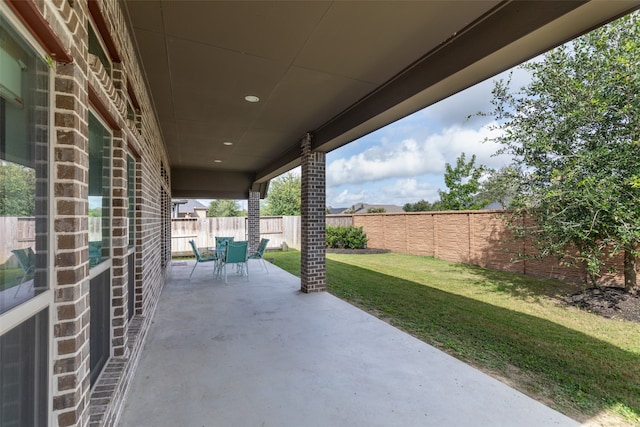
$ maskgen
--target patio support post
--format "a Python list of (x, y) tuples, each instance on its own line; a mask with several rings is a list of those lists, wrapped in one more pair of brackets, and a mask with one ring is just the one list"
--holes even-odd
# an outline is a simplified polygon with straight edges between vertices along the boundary
[(302, 173), (301, 180), (301, 291), (307, 293), (326, 291), (325, 229), (326, 198), (325, 175), (325, 153), (311, 150), (311, 134), (307, 133), (301, 142), (301, 169)]
[(249, 252), (252, 253), (257, 251), (260, 240), (260, 192), (256, 192), (250, 191), (249, 194), (247, 207), (248, 229), (248, 240)]

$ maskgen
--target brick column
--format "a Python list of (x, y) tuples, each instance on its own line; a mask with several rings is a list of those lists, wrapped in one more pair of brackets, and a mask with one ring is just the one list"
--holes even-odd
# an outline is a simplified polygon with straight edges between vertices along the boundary
[(53, 365), (52, 406), (57, 426), (88, 425), (88, 398), (90, 389), (89, 336), (89, 286), (87, 198), (88, 190), (88, 166), (89, 160), (87, 130), (87, 97), (86, 68), (82, 68), (78, 62), (57, 65), (54, 90), (55, 102), (54, 143), (55, 157), (53, 165), (54, 193), (54, 242), (56, 284), (54, 289), (53, 344)]
[(112, 239), (111, 244), (113, 249), (112, 264), (112, 340), (113, 356), (118, 357), (125, 356), (126, 351), (127, 310), (128, 272), (128, 211), (127, 174), (127, 157), (126, 144), (120, 131), (115, 131), (112, 140), (113, 147), (112, 156), (112, 183), (111, 188), (112, 208), (112, 222), (111, 227)]
[(248, 223), (248, 232), (249, 252), (251, 253), (257, 250), (260, 240), (260, 193), (249, 191), (247, 213)]
[(301, 143), (302, 154), (301, 163), (302, 174), (301, 181), (301, 291), (307, 293), (326, 291), (325, 233), (325, 215), (326, 211), (325, 194), (326, 190), (325, 167), (325, 152), (312, 152), (311, 147), (311, 135), (307, 134)]

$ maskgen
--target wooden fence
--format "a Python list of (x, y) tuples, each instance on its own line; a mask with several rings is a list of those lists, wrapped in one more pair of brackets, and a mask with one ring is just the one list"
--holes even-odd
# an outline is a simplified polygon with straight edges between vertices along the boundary
[[(513, 262), (516, 253), (526, 253), (529, 248), (520, 241), (515, 241), (506, 229), (502, 220), (505, 211), (463, 211), (452, 212), (393, 213), (353, 215), (327, 215), (326, 220), (327, 225), (357, 226), (362, 227), (368, 238), (368, 246), (403, 253), (431, 256), (449, 261), (466, 263), (497, 270), (511, 271), (541, 277), (552, 277), (581, 282), (586, 280), (585, 269), (562, 266), (554, 259), (539, 261), (532, 260)], [(211, 247), (215, 245), (215, 236), (232, 236), (237, 240), (247, 240), (247, 220), (243, 217), (222, 218), (184, 218), (172, 220), (172, 255), (192, 254), (188, 241), (193, 239), (199, 247)], [(35, 219), (26, 217), (0, 217), (0, 234), (3, 238), (0, 247), (0, 265), (15, 262), (11, 250), (33, 246), (35, 242)], [(262, 217), (260, 225), (261, 237), (270, 239), (268, 249), (279, 249), (285, 245), (296, 250), (301, 248), (301, 219), (297, 216)], [(623, 277), (621, 273), (604, 274), (602, 282), (623, 286)], [(622, 254), (607, 259), (607, 266), (621, 272), (623, 265)], [(90, 220), (90, 234), (97, 234), (96, 225)]]
[(34, 247), (35, 243), (35, 219), (31, 217), (0, 217), (0, 236), (2, 236), (0, 246), (0, 265), (4, 265), (8, 260), (11, 264), (10, 267), (17, 267), (18, 265), (11, 251), (15, 249), (21, 249), (29, 247)]
[[(172, 219), (172, 255), (176, 256), (192, 254), (188, 241), (194, 239), (198, 247), (215, 247), (215, 236), (230, 236), (237, 240), (247, 240), (247, 217), (220, 217), (218, 218), (182, 218)], [(267, 249), (280, 249), (285, 245), (290, 248), (301, 249), (301, 218), (297, 216), (280, 216), (276, 217), (260, 217), (260, 237), (269, 239)], [(326, 224), (335, 226), (340, 225), (347, 226), (352, 224), (352, 215), (331, 215), (326, 217)]]

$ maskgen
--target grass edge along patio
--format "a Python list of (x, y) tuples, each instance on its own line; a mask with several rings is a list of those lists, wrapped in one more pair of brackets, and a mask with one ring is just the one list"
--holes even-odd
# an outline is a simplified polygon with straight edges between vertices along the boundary
[[(640, 421), (640, 373), (637, 368), (640, 357), (640, 329), (636, 323), (606, 318), (561, 304), (557, 296), (579, 290), (580, 286), (556, 280), (534, 278), (513, 273), (492, 271), (478, 267), (444, 261), (422, 256), (389, 253), (370, 255), (327, 254), (327, 281), (328, 291), (422, 340), (498, 378), (521, 391), (582, 422), (603, 420), (605, 426), (617, 421), (625, 425), (637, 425)], [(299, 277), (299, 251), (268, 253), (275, 264)]]

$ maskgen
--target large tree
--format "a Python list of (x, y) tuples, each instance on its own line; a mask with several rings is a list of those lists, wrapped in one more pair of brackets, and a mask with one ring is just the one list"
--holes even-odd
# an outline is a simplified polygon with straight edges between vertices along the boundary
[(266, 200), (262, 207), (262, 215), (280, 215), (295, 216), (301, 214), (301, 177), (292, 173), (288, 173), (271, 181)]
[(456, 165), (452, 166), (448, 163), (445, 164), (445, 173), (444, 178), (448, 191), (439, 191), (440, 197), (440, 208), (443, 210), (476, 210), (486, 206), (487, 201), (478, 197), (481, 186), (480, 180), (485, 170), (485, 166), (475, 166), (476, 156), (472, 156), (468, 163), (464, 152), (456, 159)]
[(33, 216), (35, 213), (35, 195), (36, 183), (35, 170), (30, 168), (6, 161), (0, 160), (0, 216)]
[(440, 210), (441, 203), (439, 200), (431, 203), (423, 199), (414, 203), (406, 203), (403, 207), (404, 212), (418, 212), (435, 211)]
[(508, 166), (495, 170), (491, 170), (487, 171), (486, 179), (482, 182), (479, 191), (479, 198), (487, 201), (489, 204), (494, 203), (499, 204), (502, 209), (512, 208), (512, 204), (517, 197), (518, 189), (518, 181), (522, 174), (521, 170)]
[(229, 217), (242, 216), (243, 214), (238, 204), (235, 200), (223, 199), (225, 200), (213, 200), (210, 202), (207, 214), (208, 217)]
[(537, 245), (541, 256), (556, 255), (565, 261), (585, 265), (594, 285), (600, 276), (607, 254), (624, 253), (625, 288), (636, 288), (636, 262), (640, 241), (640, 15), (636, 12), (547, 53), (542, 59), (521, 66), (532, 73), (531, 83), (516, 92), (510, 91), (508, 80), (499, 82), (494, 89), (494, 114), (504, 132), (494, 140), (502, 144), (502, 152), (511, 153), (515, 159), (515, 166), (526, 172), (520, 182), (518, 202), (522, 208), (516, 210), (516, 218), (525, 214), (534, 219), (531, 227), (514, 228), (520, 236), (527, 237)]

